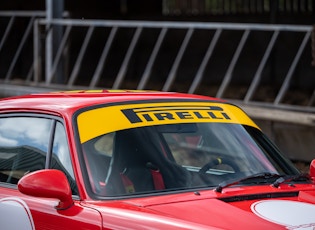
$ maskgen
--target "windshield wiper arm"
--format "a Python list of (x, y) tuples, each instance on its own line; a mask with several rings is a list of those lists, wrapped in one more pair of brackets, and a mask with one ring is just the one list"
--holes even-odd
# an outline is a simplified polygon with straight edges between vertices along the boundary
[(273, 187), (277, 188), (281, 185), (280, 184), (293, 181), (302, 180), (309, 180), (310, 178), (308, 174), (300, 174), (298, 175), (290, 175), (279, 177), (272, 185)]
[(217, 192), (221, 193), (223, 189), (240, 183), (248, 180), (260, 178), (263, 179), (278, 178), (282, 178), (281, 175), (274, 173), (266, 172), (262, 172), (260, 173), (254, 174), (243, 178), (234, 180), (230, 180), (224, 181), (217, 186), (214, 190)]

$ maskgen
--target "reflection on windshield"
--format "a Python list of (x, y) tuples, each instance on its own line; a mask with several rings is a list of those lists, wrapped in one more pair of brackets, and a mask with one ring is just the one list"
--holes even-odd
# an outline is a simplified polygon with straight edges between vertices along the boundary
[(83, 144), (83, 152), (86, 162), (92, 191), (100, 195), (111, 196), (146, 193), (150, 192), (214, 187), (227, 180), (240, 178), (267, 171), (271, 174), (283, 174), (295, 172), (291, 165), (283, 166), (283, 157), (279, 155), (277, 150), (268, 142), (260, 131), (253, 127), (236, 124), (212, 123), (188, 123), (136, 128), (114, 132), (97, 137)]

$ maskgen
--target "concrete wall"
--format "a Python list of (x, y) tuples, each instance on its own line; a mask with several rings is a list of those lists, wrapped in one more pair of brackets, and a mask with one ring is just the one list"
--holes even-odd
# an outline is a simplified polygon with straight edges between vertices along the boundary
[(309, 162), (313, 159), (315, 159), (315, 127), (306, 125), (299, 125), (280, 122), (261, 120), (255, 120), (255, 121), (273, 142), (278, 146), (281, 151), (291, 159), (295, 161), (303, 161)]

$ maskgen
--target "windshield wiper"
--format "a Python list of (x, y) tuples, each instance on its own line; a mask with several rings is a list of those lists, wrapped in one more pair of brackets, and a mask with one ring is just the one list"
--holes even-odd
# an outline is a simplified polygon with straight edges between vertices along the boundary
[(265, 183), (267, 179), (276, 178), (282, 178), (282, 176), (278, 174), (274, 173), (266, 172), (262, 172), (260, 173), (255, 174), (239, 179), (237, 179), (224, 181), (217, 186), (214, 190), (217, 192), (221, 193), (223, 189), (242, 182), (254, 179), (263, 179)]
[(277, 188), (281, 185), (280, 184), (293, 181), (306, 181), (310, 180), (310, 178), (308, 174), (301, 174), (297, 175), (289, 175), (280, 177), (274, 182), (273, 182), (272, 186)]

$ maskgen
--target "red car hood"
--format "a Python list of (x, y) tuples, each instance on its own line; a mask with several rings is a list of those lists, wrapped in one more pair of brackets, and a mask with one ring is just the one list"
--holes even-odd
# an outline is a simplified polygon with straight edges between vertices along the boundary
[(155, 205), (148, 207), (152, 210), (165, 214), (173, 216), (177, 218), (204, 225), (225, 229), (293, 229), (315, 229), (315, 205), (307, 202), (303, 202), (299, 201), (298, 196), (294, 198), (286, 198), (239, 201), (227, 201), (216, 199), (189, 201), (185, 202)]
[[(186, 194), (167, 196), (163, 198), (159, 197), (143, 198), (121, 201), (114, 204), (104, 206), (100, 211), (104, 213), (104, 225), (108, 225), (111, 221), (111, 228), (116, 228), (115, 222), (122, 224), (127, 219), (129, 224), (125, 226), (130, 229), (135, 228), (133, 224), (142, 221), (142, 225), (143, 229), (152, 229), (156, 228), (163, 229), (246, 229), (253, 229), (257, 230), (262, 229), (301, 229), (299, 230), (315, 229), (315, 189), (311, 191), (291, 191), (271, 193), (258, 193), (250, 195), (241, 195), (236, 192), (233, 196), (224, 194), (215, 198), (211, 196), (211, 192), (206, 192), (200, 195)], [(111, 218), (106, 220), (109, 212), (111, 212)], [(120, 221), (114, 221), (117, 217)]]

